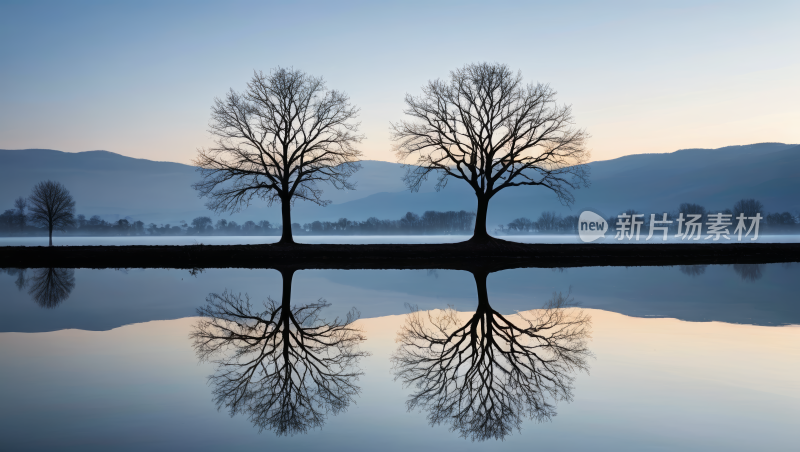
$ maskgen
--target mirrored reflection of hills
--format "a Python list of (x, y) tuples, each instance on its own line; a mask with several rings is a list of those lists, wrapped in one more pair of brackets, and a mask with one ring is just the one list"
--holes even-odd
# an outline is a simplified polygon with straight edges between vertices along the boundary
[(322, 310), (330, 305), (324, 299), (305, 304), (291, 303), (291, 288), (294, 270), (281, 271), (283, 285), (281, 302), (268, 298), (262, 305), (251, 303), (249, 296), (229, 291), (207, 296), (206, 305), (198, 309), (198, 314), (203, 317), (196, 325), (191, 335), (198, 359), (215, 364), (216, 370), (209, 380), (217, 408), (227, 410), (231, 416), (243, 413), (260, 431), (269, 430), (280, 436), (306, 433), (310, 430), (322, 427), (329, 414), (336, 415), (348, 408), (360, 391), (357, 381), (361, 374), (358, 361), (368, 353), (359, 350), (359, 345), (366, 337), (352, 324), (360, 315), (354, 308), (344, 318), (327, 321), (321, 317)]
[(588, 348), (592, 319), (580, 309), (567, 309), (571, 301), (568, 295), (557, 294), (541, 309), (520, 314), (514, 318), (502, 315), (490, 305), (486, 283), (487, 272), (473, 272), (478, 291), (478, 307), (469, 319), (465, 320), (453, 309), (423, 312), (413, 309), (398, 336), (399, 347), (392, 357), (395, 377), (413, 390), (406, 403), (409, 410), (424, 410), (431, 425), (445, 424), (460, 435), (473, 441), (502, 440), (515, 430), (520, 431), (525, 417), (539, 422), (549, 420), (556, 415), (556, 404), (560, 401), (572, 401), (575, 372), (589, 370), (588, 360), (592, 355)]
[[(715, 321), (770, 326), (800, 323), (800, 304), (793, 302), (800, 290), (800, 263), (668, 267), (585, 267), (560, 269), (524, 268), (494, 272), (488, 281), (495, 296), (491, 303), (500, 313), (530, 310), (532, 298), (537, 306), (554, 291), (570, 287), (582, 307), (600, 309), (637, 317), (669, 317), (690, 321)], [(107, 330), (133, 323), (195, 316), (199, 300), (236, 282), (234, 289), (252, 295), (260, 304), (265, 285), (280, 287), (280, 272), (273, 270), (253, 269), (161, 269), (132, 269), (128, 273), (111, 269), (76, 269), (73, 275), (83, 289), (77, 297), (75, 291), (55, 309), (44, 309), (30, 296), (28, 281), (35, 271), (5, 268), (0, 275), (0, 332), (40, 332), (66, 329)], [(348, 299), (348, 306), (336, 303), (330, 309), (343, 319), (347, 307), (356, 306), (365, 318), (405, 314), (403, 304), (411, 298), (424, 311), (452, 304), (462, 311), (474, 308), (473, 278), (464, 271), (436, 270), (304, 270), (294, 276), (294, 293), (304, 300), (315, 300), (323, 293), (327, 299)]]

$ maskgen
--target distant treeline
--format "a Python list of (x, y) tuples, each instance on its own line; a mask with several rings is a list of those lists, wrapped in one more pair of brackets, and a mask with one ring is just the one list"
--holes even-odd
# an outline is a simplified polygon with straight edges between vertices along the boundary
[[(109, 222), (96, 215), (87, 219), (85, 215), (78, 214), (73, 227), (69, 227), (61, 235), (84, 236), (180, 236), (184, 235), (257, 236), (273, 236), (282, 234), (281, 226), (265, 220), (257, 222), (247, 221), (241, 223), (220, 219), (215, 222), (208, 216), (197, 217), (189, 223), (182, 221), (175, 225), (149, 223), (128, 219)], [(472, 234), (476, 213), (463, 211), (427, 211), (421, 216), (411, 212), (396, 220), (384, 220), (373, 217), (363, 221), (355, 221), (342, 218), (337, 221), (315, 221), (303, 224), (292, 223), (292, 232), (298, 235), (427, 235), (450, 234), (467, 235)], [(649, 231), (651, 214), (656, 214), (656, 220), (661, 221), (666, 213), (670, 232), (676, 232), (678, 225), (676, 219), (682, 214), (702, 215), (703, 232), (711, 214), (720, 213), (731, 215), (732, 232), (739, 212), (751, 217), (760, 212), (762, 217), (759, 230), (768, 233), (800, 233), (800, 215), (787, 212), (764, 213), (764, 206), (758, 200), (746, 199), (738, 202), (732, 208), (721, 211), (710, 211), (698, 204), (682, 203), (677, 210), (668, 212), (642, 212), (632, 209), (620, 212), (629, 215), (645, 214), (638, 220), (643, 222), (642, 231)], [(545, 211), (535, 221), (525, 217), (520, 217), (505, 225), (501, 225), (495, 230), (495, 234), (576, 234), (578, 230), (578, 215), (562, 216), (554, 212)], [(46, 229), (30, 225), (23, 209), (10, 209), (0, 214), (0, 236), (36, 236), (47, 235)], [(610, 232), (616, 232), (618, 217), (612, 216), (607, 219)]]
[[(800, 212), (794, 215), (788, 211), (784, 212), (765, 213), (763, 203), (753, 199), (742, 199), (734, 204), (733, 208), (716, 211), (707, 210), (704, 206), (692, 203), (682, 203), (676, 211), (662, 212), (640, 212), (634, 209), (630, 209), (619, 213), (631, 216), (636, 215), (644, 215), (636, 219), (642, 222), (641, 231), (648, 232), (650, 227), (651, 219), (651, 214), (655, 214), (655, 221), (664, 221), (663, 214), (667, 214), (666, 221), (672, 222), (662, 225), (657, 223), (656, 226), (666, 226), (672, 234), (677, 232), (678, 224), (677, 220), (682, 213), (685, 219), (690, 215), (700, 215), (704, 232), (710, 220), (709, 215), (720, 213), (731, 217), (727, 220), (732, 224), (730, 230), (731, 234), (738, 223), (736, 219), (742, 212), (747, 218), (754, 217), (758, 213), (762, 218), (759, 225), (759, 231), (771, 233), (800, 233)], [(507, 224), (499, 226), (494, 233), (515, 234), (529, 234), (533, 233), (550, 234), (577, 234), (579, 216), (571, 215), (563, 217), (555, 212), (543, 212), (536, 221), (524, 217), (518, 218)], [(610, 232), (616, 232), (619, 218), (615, 215), (606, 219)], [(751, 226), (748, 220), (747, 227)]]
[[(96, 215), (87, 219), (85, 215), (78, 214), (74, 226), (66, 228), (62, 235), (81, 236), (167, 236), (200, 235), (240, 236), (245, 235), (262, 236), (281, 235), (282, 227), (265, 220), (257, 222), (247, 220), (241, 224), (223, 219), (214, 222), (210, 217), (204, 216), (195, 218), (189, 223), (182, 221), (176, 225), (166, 224), (157, 225), (153, 223), (148, 224), (130, 219), (123, 219), (113, 222), (108, 222)], [(316, 221), (304, 224), (292, 223), (293, 234), (306, 235), (401, 235), (471, 234), (476, 216), (474, 212), (462, 211), (441, 212), (437, 211), (427, 211), (422, 216), (409, 212), (397, 220), (383, 220), (371, 217), (364, 221), (354, 221), (342, 218), (335, 222), (325, 221)], [(18, 209), (10, 209), (0, 215), (0, 236), (34, 236), (47, 235), (47, 229), (28, 224), (23, 210), (21, 215)]]

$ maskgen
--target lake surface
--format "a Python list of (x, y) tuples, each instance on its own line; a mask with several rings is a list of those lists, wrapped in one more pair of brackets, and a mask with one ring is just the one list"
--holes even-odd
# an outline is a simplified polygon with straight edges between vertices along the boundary
[[(320, 270), (208, 269), (201, 271), (158, 269), (101, 270), (83, 269), (6, 269), (0, 275), (0, 448), (11, 450), (487, 450), (797, 450), (800, 412), (800, 264), (661, 267), (598, 267), (555, 269), (516, 269), (487, 274), (440, 270)], [(467, 357), (459, 364), (451, 358)]]
[[(54, 236), (54, 246), (102, 246), (141, 245), (192, 245), (196, 244), (215, 245), (265, 244), (278, 242), (280, 236), (144, 236), (122, 237), (64, 237)], [(454, 243), (468, 240), (471, 235), (377, 235), (358, 236), (342, 235), (324, 235), (320, 236), (298, 235), (294, 237), (296, 242), (310, 244), (409, 244)], [(577, 235), (503, 235), (498, 237), (506, 240), (524, 243), (562, 244), (573, 243), (583, 243)], [(0, 237), (0, 246), (48, 246), (48, 237)], [(711, 243), (711, 240), (683, 240), (672, 237), (667, 241), (655, 240), (645, 241), (646, 234), (637, 241), (618, 241), (613, 238), (613, 233), (592, 243), (611, 243), (615, 244), (634, 243)], [(757, 243), (800, 243), (800, 235), (759, 235)], [(720, 243), (738, 243), (732, 235), (732, 240), (721, 239)], [(750, 242), (749, 237), (741, 242)]]

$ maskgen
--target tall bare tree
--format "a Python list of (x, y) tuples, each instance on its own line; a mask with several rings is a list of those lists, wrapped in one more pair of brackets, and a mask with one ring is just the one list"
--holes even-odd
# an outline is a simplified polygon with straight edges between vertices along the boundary
[(30, 205), (29, 214), (29, 220), (35, 225), (48, 228), (49, 234), (49, 246), (52, 246), (52, 235), (54, 229), (63, 231), (69, 226), (74, 226), (74, 214), (75, 202), (69, 191), (59, 182), (47, 180), (39, 183), (34, 187), (29, 198)]
[(573, 126), (571, 107), (556, 104), (556, 92), (543, 83), (523, 85), (521, 73), (514, 74), (506, 65), (482, 63), (469, 65), (451, 72), (449, 81), (435, 80), (423, 87), (421, 96), (406, 95), (404, 113), (413, 119), (392, 124), (397, 160), (409, 164), (404, 180), (408, 188), (416, 192), (432, 172), (438, 177), (437, 190), (444, 188), (449, 178), (461, 179), (470, 185), (477, 197), (477, 216), (472, 241), (485, 241), (490, 239), (486, 229), (486, 220), (490, 199), (503, 189), (514, 186), (535, 185), (546, 187), (553, 191), (561, 202), (568, 205), (575, 202), (571, 190), (588, 185), (588, 167), (583, 164), (588, 161), (589, 152), (586, 148), (587, 132)]
[(197, 355), (202, 361), (211, 361), (217, 365), (217, 372), (209, 378), (218, 408), (226, 408), (232, 416), (244, 412), (260, 430), (269, 429), (280, 435), (292, 435), (323, 426), (327, 413), (336, 414), (346, 409), (360, 391), (355, 382), (362, 373), (358, 367), (359, 358), (368, 355), (357, 347), (366, 338), (352, 324), (358, 317), (358, 312), (353, 308), (343, 320), (326, 321), (320, 317), (320, 311), (329, 305), (323, 300), (305, 305), (291, 306), (291, 283), (294, 270), (281, 271), (283, 278), (283, 293), (281, 303), (268, 298), (261, 312), (255, 310), (247, 297), (228, 292), (208, 295), (206, 306), (197, 311), (204, 318), (197, 324), (192, 334)]
[(255, 72), (245, 91), (240, 94), (232, 90), (222, 99), (215, 99), (210, 124), (210, 133), (216, 137), (214, 147), (199, 150), (195, 163), (204, 179), (193, 186), (201, 195), (210, 198), (206, 206), (217, 212), (235, 212), (249, 205), (254, 198), (264, 200), (270, 205), (276, 200), (281, 203), (283, 232), (279, 244), (293, 244), (290, 207), (297, 198), (325, 206), (330, 202), (323, 199), (320, 183), (327, 183), (338, 189), (355, 189), (348, 179), (360, 167), (357, 161), (361, 154), (354, 146), (364, 138), (357, 133), (359, 124), (354, 122), (359, 110), (350, 104), (348, 96), (342, 92), (328, 89), (322, 79), (291, 69), (279, 68), (267, 74)]
[(590, 330), (591, 318), (580, 310), (570, 311), (564, 308), (571, 302), (569, 295), (556, 294), (544, 308), (514, 321), (493, 309), (489, 303), (486, 287), (486, 272), (473, 272), (478, 288), (478, 307), (470, 319), (464, 323), (453, 309), (423, 313), (413, 310), (398, 336), (399, 347), (392, 356), (395, 378), (416, 389), (407, 401), (408, 410), (422, 409), (428, 412), (428, 420), (433, 425), (448, 424), (463, 437), (473, 440), (502, 439), (515, 430), (520, 430), (522, 419), (526, 416), (538, 421), (548, 420), (556, 414), (555, 401), (572, 399), (573, 372), (579, 370), (588, 371), (587, 357), (592, 356), (587, 346)]

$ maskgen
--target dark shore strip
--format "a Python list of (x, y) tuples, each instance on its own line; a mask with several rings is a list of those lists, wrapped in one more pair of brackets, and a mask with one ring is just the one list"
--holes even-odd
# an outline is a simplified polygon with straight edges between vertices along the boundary
[(800, 262), (800, 244), (753, 243), (715, 244), (525, 244), (500, 241), (481, 244), (463, 243), (451, 244), (299, 245), (289, 246), (265, 245), (118, 246), (0, 247), (0, 268), (31, 268), (50, 267), (73, 268), (272, 268), (320, 269), (460, 269), (467, 270), (481, 267), (492, 270), (529, 267), (636, 266), (727, 264), (751, 264)]

